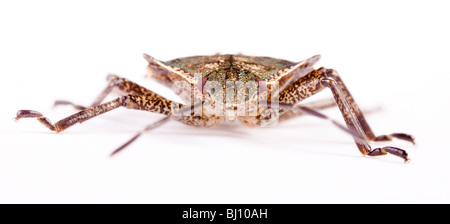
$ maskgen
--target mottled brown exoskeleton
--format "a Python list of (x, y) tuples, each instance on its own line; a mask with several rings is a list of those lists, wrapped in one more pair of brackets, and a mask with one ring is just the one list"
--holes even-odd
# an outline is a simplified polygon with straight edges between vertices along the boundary
[[(229, 55), (195, 56), (175, 59), (165, 62), (160, 61), (148, 55), (143, 55), (149, 64), (147, 68), (147, 74), (151, 77), (172, 88), (184, 100), (184, 104), (178, 104), (159, 95), (154, 92), (124, 78), (113, 75), (108, 76), (109, 85), (96, 99), (90, 107), (79, 106), (67, 101), (58, 101), (54, 104), (71, 104), (80, 111), (53, 124), (39, 112), (30, 110), (21, 110), (17, 112), (16, 120), (27, 117), (35, 118), (52, 131), (60, 132), (75, 124), (80, 123), (111, 110), (122, 107), (159, 113), (167, 116), (159, 121), (152, 123), (111, 154), (113, 155), (128, 145), (143, 133), (161, 125), (171, 119), (190, 125), (200, 127), (208, 127), (220, 124), (227, 120), (238, 120), (250, 127), (270, 125), (279, 120), (283, 121), (303, 114), (307, 114), (320, 118), (329, 120), (336, 126), (352, 135), (359, 150), (363, 155), (372, 156), (391, 154), (398, 156), (407, 161), (408, 157), (404, 150), (389, 146), (373, 149), (369, 146), (369, 141), (390, 141), (394, 137), (415, 143), (413, 137), (407, 134), (399, 133), (376, 136), (371, 129), (363, 114), (338, 74), (335, 70), (323, 68), (314, 69), (313, 65), (320, 59), (319, 54), (299, 63), (267, 57), (256, 57), (240, 55)], [(333, 95), (335, 103), (341, 111), (347, 127), (342, 125), (317, 111), (330, 105), (299, 105), (303, 100), (321, 91), (328, 87)], [(115, 87), (125, 94), (109, 102), (101, 103)]]

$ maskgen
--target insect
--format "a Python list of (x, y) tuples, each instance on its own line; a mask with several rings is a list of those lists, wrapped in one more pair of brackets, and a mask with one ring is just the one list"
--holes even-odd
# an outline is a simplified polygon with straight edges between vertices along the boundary
[[(396, 138), (408, 141), (414, 144), (414, 139), (410, 134), (398, 133), (378, 136), (374, 134), (359, 107), (336, 71), (322, 67), (317, 69), (312, 68), (320, 58), (320, 54), (297, 63), (285, 60), (267, 57), (259, 57), (239, 55), (230, 55), (194, 56), (175, 59), (163, 62), (144, 53), (144, 58), (148, 61), (147, 74), (167, 86), (172, 87), (184, 102), (178, 103), (167, 99), (125, 78), (114, 75), (107, 76), (108, 83), (107, 87), (94, 101), (91, 106), (87, 107), (74, 104), (68, 101), (56, 101), (55, 104), (65, 104), (72, 105), (80, 111), (57, 122), (53, 123), (39, 112), (31, 110), (19, 110), (15, 119), (28, 118), (35, 118), (52, 131), (60, 132), (74, 125), (120, 107), (131, 109), (142, 110), (166, 115), (167, 116), (147, 126), (127, 142), (113, 152), (112, 156), (127, 146), (145, 132), (155, 128), (172, 119), (192, 126), (207, 127), (220, 124), (227, 120), (237, 120), (250, 127), (270, 125), (280, 121), (285, 121), (302, 114), (306, 114), (327, 120), (352, 136), (359, 151), (366, 156), (377, 156), (391, 154), (408, 161), (408, 155), (405, 150), (390, 146), (372, 149), (368, 141), (389, 141)], [(301, 105), (303, 100), (327, 88), (331, 90), (335, 103), (340, 110), (346, 124), (345, 126), (318, 111), (325, 106), (315, 105)], [(124, 94), (117, 98), (108, 102), (103, 102), (105, 98), (114, 89), (120, 89)]]

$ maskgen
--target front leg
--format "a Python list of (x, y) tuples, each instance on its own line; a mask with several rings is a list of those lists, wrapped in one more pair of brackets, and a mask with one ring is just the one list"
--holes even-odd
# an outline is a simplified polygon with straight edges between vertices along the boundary
[(354, 128), (361, 128), (365, 134), (368, 140), (375, 141), (390, 141), (394, 138), (396, 138), (411, 142), (411, 143), (415, 144), (414, 139), (411, 135), (402, 133), (392, 133), (392, 134), (376, 136), (371, 129), (363, 114), (340, 77), (336, 71), (331, 69), (326, 69), (324, 72), (324, 76), (327, 78), (322, 78), (322, 84), (327, 87), (331, 90), (341, 112), (343, 114), (347, 124), (359, 124), (360, 127), (355, 126)]
[(369, 144), (369, 140), (375, 141), (390, 140), (394, 137), (409, 141), (414, 143), (413, 137), (409, 135), (401, 133), (397, 133), (389, 135), (383, 135), (379, 137), (375, 136), (361, 111), (348, 90), (340, 78), (334, 70), (321, 68), (311, 72), (306, 76), (299, 79), (280, 93), (279, 102), (294, 105), (324, 89), (325, 88), (329, 88), (332, 92), (335, 100), (343, 116), (348, 128), (355, 131), (359, 136), (353, 136), (358, 148), (363, 155), (374, 156), (384, 155), (388, 153), (401, 157), (406, 161), (408, 160), (406, 151), (393, 147), (385, 147), (372, 150)]
[(165, 115), (172, 115), (171, 108), (172, 102), (154, 93), (141, 95), (130, 95), (119, 97), (111, 101), (101, 104), (84, 109), (55, 123), (56, 124), (51, 123), (49, 119), (44, 116), (39, 112), (31, 110), (19, 110), (17, 113), (16, 120), (23, 118), (37, 118), (37, 120), (52, 131), (60, 132), (72, 126), (77, 123), (81, 123), (92, 118), (120, 107), (124, 107), (130, 109), (144, 110), (147, 111), (154, 112)]
[(37, 120), (52, 131), (60, 132), (66, 129), (79, 122), (80, 123), (111, 110), (115, 109), (123, 105), (124, 97), (120, 97), (112, 101), (99, 105), (84, 109), (81, 111), (65, 118), (53, 124), (48, 118), (44, 116), (39, 112), (31, 110), (20, 110), (17, 112), (15, 120), (17, 121), (22, 118), (37, 118)]
[[(110, 74), (107, 77), (108, 84), (106, 88), (100, 93), (90, 106), (93, 107), (98, 105), (103, 102), (106, 97), (115, 89), (119, 90), (127, 95), (150, 95), (155, 93), (149, 90), (142, 86), (125, 78)], [(60, 105), (69, 105), (73, 106), (76, 110), (83, 110), (89, 107), (84, 106), (76, 104), (72, 102), (64, 100), (57, 100), (54, 104), (55, 106)]]
[[(170, 101), (154, 93), (148, 93), (150, 94), (138, 95), (131, 95), (123, 96), (111, 101), (84, 109), (53, 124), (50, 120), (39, 112), (31, 110), (19, 110), (15, 118), (17, 121), (22, 118), (35, 118), (46, 127), (53, 131), (60, 132), (72, 126), (77, 123), (81, 123), (92, 118), (117, 108), (122, 107), (130, 109), (143, 110), (162, 114), (167, 116), (145, 127), (142, 131), (138, 132), (135, 136), (114, 151), (111, 155), (114, 155), (129, 145), (145, 132), (147, 132), (162, 125), (172, 118), (188, 125), (208, 127), (223, 122), (223, 117), (194, 116), (193, 110), (196, 105), (192, 106), (187, 106), (183, 105), (179, 106), (179, 110), (172, 111), (173, 107), (173, 101)], [(191, 111), (190, 116), (181, 116), (179, 115)]]

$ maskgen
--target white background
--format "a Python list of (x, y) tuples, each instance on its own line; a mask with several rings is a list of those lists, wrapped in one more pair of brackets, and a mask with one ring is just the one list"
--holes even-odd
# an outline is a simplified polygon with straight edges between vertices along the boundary
[[(447, 1), (379, 1), (368, 3), (364, 1), (272, 1), (177, 2), (165, 1), (79, 1), (71, 3), (56, 1), (1, 1), (0, 6), (0, 67), (1, 81), (0, 140), (0, 203), (450, 203), (449, 99), (449, 6)], [(363, 110), (382, 107), (366, 116), (376, 134), (403, 132), (414, 134), (417, 146), (401, 141), (378, 143), (372, 146), (396, 146), (407, 150), (412, 161), (408, 164), (393, 156), (368, 158), (361, 155), (350, 137), (325, 121), (310, 117), (297, 118), (271, 129), (259, 128), (253, 129), (234, 123), (208, 129), (190, 127), (173, 121), (145, 135), (116, 157), (108, 158), (109, 153), (139, 130), (162, 116), (144, 112), (118, 109), (57, 134), (53, 133), (33, 119), (23, 119), (16, 124), (12, 119), (18, 109), (35, 109), (55, 121), (75, 112), (71, 107), (52, 108), (53, 100), (64, 99), (88, 106), (106, 85), (105, 77), (109, 73), (119, 74), (170, 97), (165, 89), (144, 78), (146, 63), (141, 53), (147, 53), (163, 61), (184, 56), (213, 54), (217, 52), (267, 56), (299, 61), (316, 54), (323, 55), (318, 65), (337, 69)], [(343, 124), (338, 108), (325, 111)], [(328, 90), (323, 96), (332, 96)]]

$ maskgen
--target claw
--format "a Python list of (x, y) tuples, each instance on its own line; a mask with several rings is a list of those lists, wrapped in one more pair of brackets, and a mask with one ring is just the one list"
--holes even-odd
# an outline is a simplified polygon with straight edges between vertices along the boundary
[(366, 155), (371, 156), (379, 156), (389, 154), (387, 153), (403, 158), (405, 163), (406, 163), (409, 161), (407, 152), (404, 150), (396, 147), (386, 146), (387, 147), (378, 148), (374, 149)]

